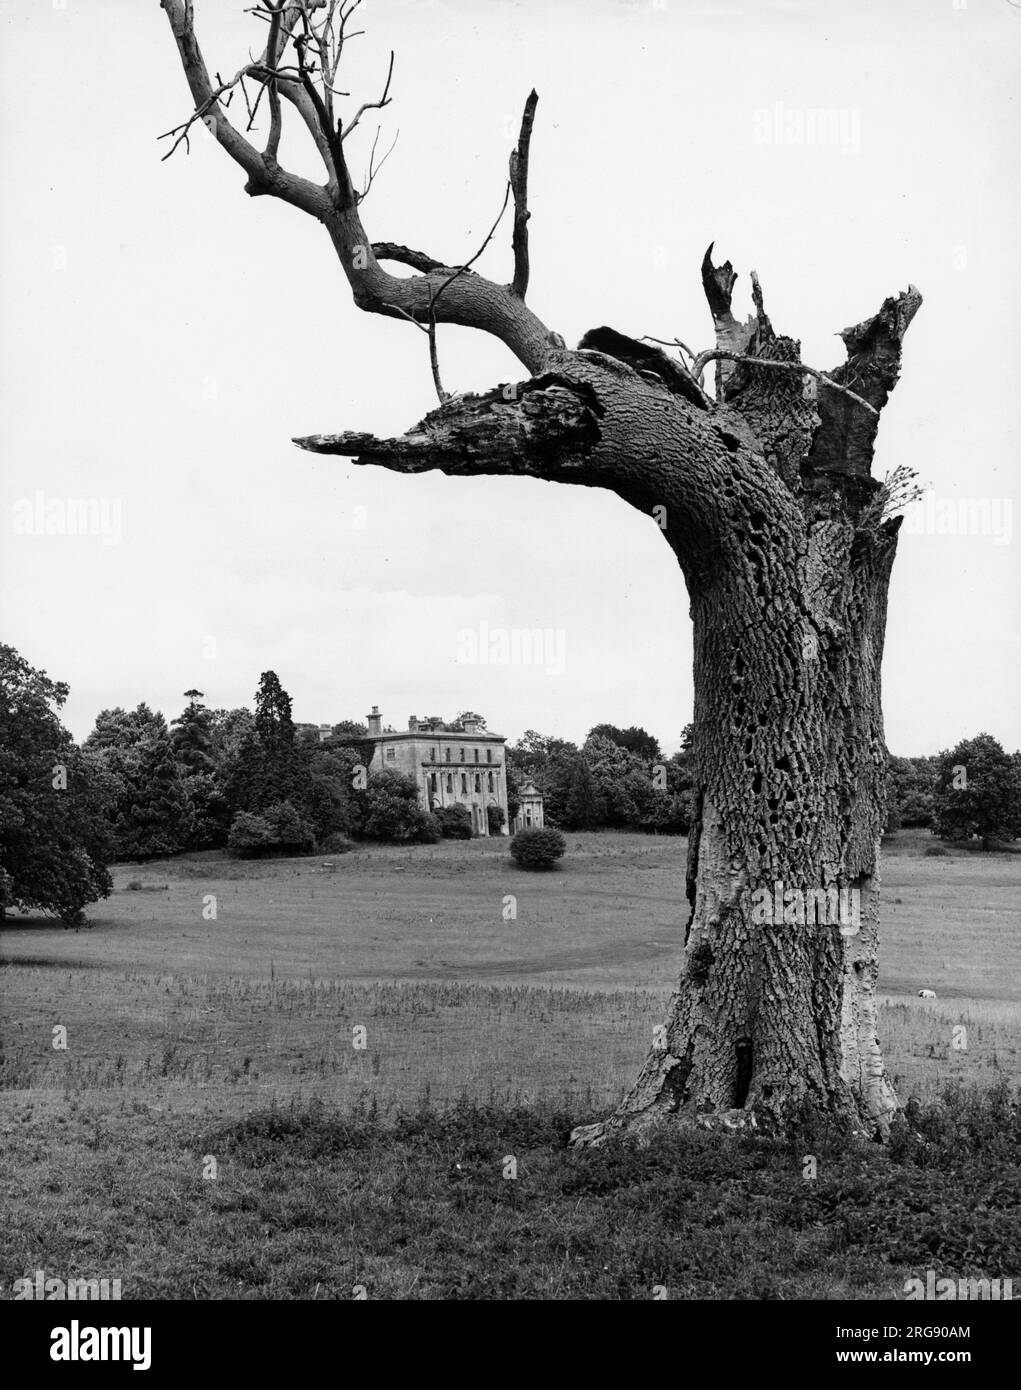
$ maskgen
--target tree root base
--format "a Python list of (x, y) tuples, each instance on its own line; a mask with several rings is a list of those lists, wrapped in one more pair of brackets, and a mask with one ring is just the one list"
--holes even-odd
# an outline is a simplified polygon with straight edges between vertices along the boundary
[(570, 1134), (569, 1147), (580, 1149), (601, 1147), (614, 1136), (635, 1139), (641, 1147), (647, 1145), (657, 1133), (665, 1129), (677, 1127), (732, 1134), (743, 1133), (761, 1134), (761, 1127), (754, 1111), (735, 1108), (720, 1112), (692, 1113), (654, 1105), (645, 1109), (612, 1116), (605, 1121), (576, 1127)]

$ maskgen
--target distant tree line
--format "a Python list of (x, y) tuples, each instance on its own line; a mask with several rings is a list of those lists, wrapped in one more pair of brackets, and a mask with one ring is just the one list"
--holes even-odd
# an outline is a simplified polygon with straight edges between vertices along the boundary
[(530, 780), (542, 794), (545, 824), (565, 830), (608, 828), (634, 829), (652, 833), (685, 834), (694, 816), (694, 783), (691, 766), (691, 724), (682, 733), (680, 751), (665, 759), (656, 738), (634, 725), (626, 730), (606, 723), (594, 726), (580, 748), (570, 741), (528, 730), (516, 744), (507, 747), (509, 808), (512, 819), (516, 812), (519, 788)]
[[(364, 723), (342, 719), (321, 739), (318, 727), (293, 724), (291, 699), (272, 670), (261, 676), (252, 709), (209, 709), (197, 687), (184, 692), (185, 706), (170, 723), (146, 704), (102, 710), (80, 748), (59, 720), (69, 689), (32, 667), (10, 646), (0, 645), (0, 918), (9, 906), (53, 912), (70, 925), (80, 923), (84, 906), (111, 891), (107, 864), (217, 848), (245, 856), (345, 851), (354, 839), (419, 842), (472, 835), (471, 821), (464, 808), (450, 807), (435, 815), (422, 809), (416, 780), (392, 770), (369, 771), (373, 745)], [(545, 819), (551, 830), (615, 828), (675, 835), (687, 832), (696, 813), (690, 724), (676, 754), (664, 759), (657, 740), (643, 729), (602, 724), (593, 727), (582, 745), (531, 730), (507, 750), (508, 810), (514, 819), (521, 789), (530, 780), (543, 795)], [(1007, 754), (992, 736), (982, 733), (933, 758), (890, 758), (888, 828), (924, 826), (945, 839), (979, 839), (983, 848), (1021, 836), (1021, 753)], [(424, 723), (448, 730), (477, 715), (467, 710), (449, 725), (436, 715)], [(490, 807), (490, 834), (502, 829), (502, 812)]]

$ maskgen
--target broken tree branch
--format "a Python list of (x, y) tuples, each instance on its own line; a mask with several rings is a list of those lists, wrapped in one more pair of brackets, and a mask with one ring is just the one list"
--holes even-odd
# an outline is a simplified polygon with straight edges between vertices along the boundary
[(514, 257), (514, 272), (510, 290), (513, 294), (524, 300), (528, 284), (530, 271), (528, 245), (528, 223), (530, 216), (527, 203), (528, 168), (530, 143), (538, 97), (534, 88), (527, 98), (523, 112), (517, 148), (511, 152), (509, 169), (515, 209), (512, 239), (512, 246)]
[(840, 392), (873, 415), (878, 416), (879, 412), (865, 399), (820, 371), (801, 363), (778, 361), (716, 349), (709, 349), (698, 354), (691, 367), (692, 375), (700, 380), (705, 367), (711, 360), (723, 360), (755, 367), (783, 371), (813, 377), (831, 389)]

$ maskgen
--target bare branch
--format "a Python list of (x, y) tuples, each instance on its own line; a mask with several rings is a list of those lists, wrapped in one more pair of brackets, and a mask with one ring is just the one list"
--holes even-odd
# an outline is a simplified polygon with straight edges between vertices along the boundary
[(430, 363), (434, 384), (441, 405), (449, 398), (449, 394), (444, 390), (441, 379), (438, 358), (436, 338), (436, 325), (435, 314), (431, 313), (428, 331)]
[(251, 195), (271, 194), (319, 218), (323, 216), (327, 207), (323, 190), (309, 180), (283, 170), (274, 163), (268, 163), (263, 156), (233, 125), (225, 113), (220, 97), (251, 69), (242, 69), (231, 82), (214, 87), (195, 35), (191, 0), (161, 0), (162, 7), (166, 12), (195, 105), (195, 112), (186, 124), (189, 128), (194, 120), (211, 117), (211, 130), (217, 141), (248, 175), (246, 189)]
[(445, 263), (434, 259), (422, 253), (399, 244), (383, 242), (377, 242), (372, 245), (373, 254), (380, 260), (388, 260), (407, 265), (421, 272), (427, 273), (445, 268)]
[[(279, 197), (317, 218), (328, 231), (358, 307), (368, 312), (412, 320), (421, 325), (453, 323), (498, 336), (532, 373), (544, 371), (564, 349), (563, 339), (552, 333), (507, 285), (496, 284), (469, 269), (491, 240), (492, 232), (467, 264), (450, 266), (396, 244), (378, 243), (380, 259), (392, 258), (421, 273), (406, 278), (390, 274), (381, 267), (376, 250), (361, 221), (342, 147), (342, 130), (329, 122), (330, 96), (342, 41), (355, 36), (345, 28), (358, 4), (329, 0), (265, 0), (252, 11), (268, 25), (267, 44), (260, 61), (248, 63), (230, 82), (211, 81), (194, 33), (192, 0), (162, 0), (196, 107), (188, 122), (168, 133), (185, 141), (193, 121), (206, 118), (217, 141), (248, 174), (247, 193)], [(294, 106), (316, 145), (327, 174), (326, 187), (282, 169), (277, 158), (280, 125), (273, 96)], [(259, 81), (268, 92), (271, 111), (269, 136), (265, 152), (258, 151), (224, 114), (225, 102), (242, 77)], [(378, 173), (380, 165), (373, 160), (369, 172)], [(293, 47), (297, 64), (288, 61)]]
[(366, 182), (364, 188), (358, 195), (358, 202), (364, 201), (371, 189), (372, 183), (395, 148), (399, 135), (399, 129), (395, 134), (393, 141), (380, 161), (378, 167), (374, 162), (376, 148), (380, 132), (377, 127), (370, 154), (369, 168)]
[[(267, 78), (271, 116), (271, 124), (265, 152), (265, 158), (276, 163), (282, 130), (282, 115), (276, 76)], [(266, 66), (272, 74), (277, 67), (281, 17), (286, 0), (279, 0), (278, 4), (273, 8), (265, 58)]]
[(367, 111), (373, 109), (380, 109), (389, 104), (391, 99), (388, 95), (392, 77), (394, 64), (394, 52), (391, 50), (387, 76), (382, 96), (379, 101), (363, 103), (347, 126), (342, 129), (340, 136), (341, 140), (346, 139), (357, 126), (363, 114)]
[(504, 200), (499, 213), (489, 232), (476, 252), (470, 259), (461, 266), (457, 267), (450, 276), (431, 297), (429, 310), (433, 311), (440, 297), (452, 282), (470, 270), (470, 268), (481, 256), (492, 239), (506, 209), (510, 195), (511, 187), (509, 181), (505, 190)]
[(515, 210), (512, 243), (515, 267), (510, 291), (523, 300), (526, 293), (530, 271), (529, 262), (527, 225), (530, 215), (527, 204), (528, 167), (530, 142), (538, 96), (533, 88), (526, 101), (522, 118), (517, 148), (510, 153), (510, 185), (513, 192)]

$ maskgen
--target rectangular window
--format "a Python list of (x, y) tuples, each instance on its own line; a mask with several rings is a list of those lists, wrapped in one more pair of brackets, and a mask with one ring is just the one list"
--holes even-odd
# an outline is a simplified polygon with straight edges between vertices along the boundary
[(395, 761), (395, 750), (392, 746), (386, 750), (386, 761)]
[(486, 754), (486, 759), (488, 763), (492, 763), (492, 750), (487, 747)]
[(435, 746), (431, 746), (430, 751), (430, 761), (436, 762), (436, 750)]
[(473, 750), (474, 756), (474, 762), (478, 764), (480, 760), (478, 747)]
[(461, 775), (461, 793), (467, 793), (467, 780), (466, 776), (463, 772)]
[(449, 763), (451, 759), (450, 749), (448, 746), (445, 750), (445, 760)]
[(465, 749), (462, 747), (460, 750), (460, 760), (462, 763), (465, 762)]
[(494, 790), (493, 775), (491, 771), (488, 775), (488, 790), (491, 794)]

